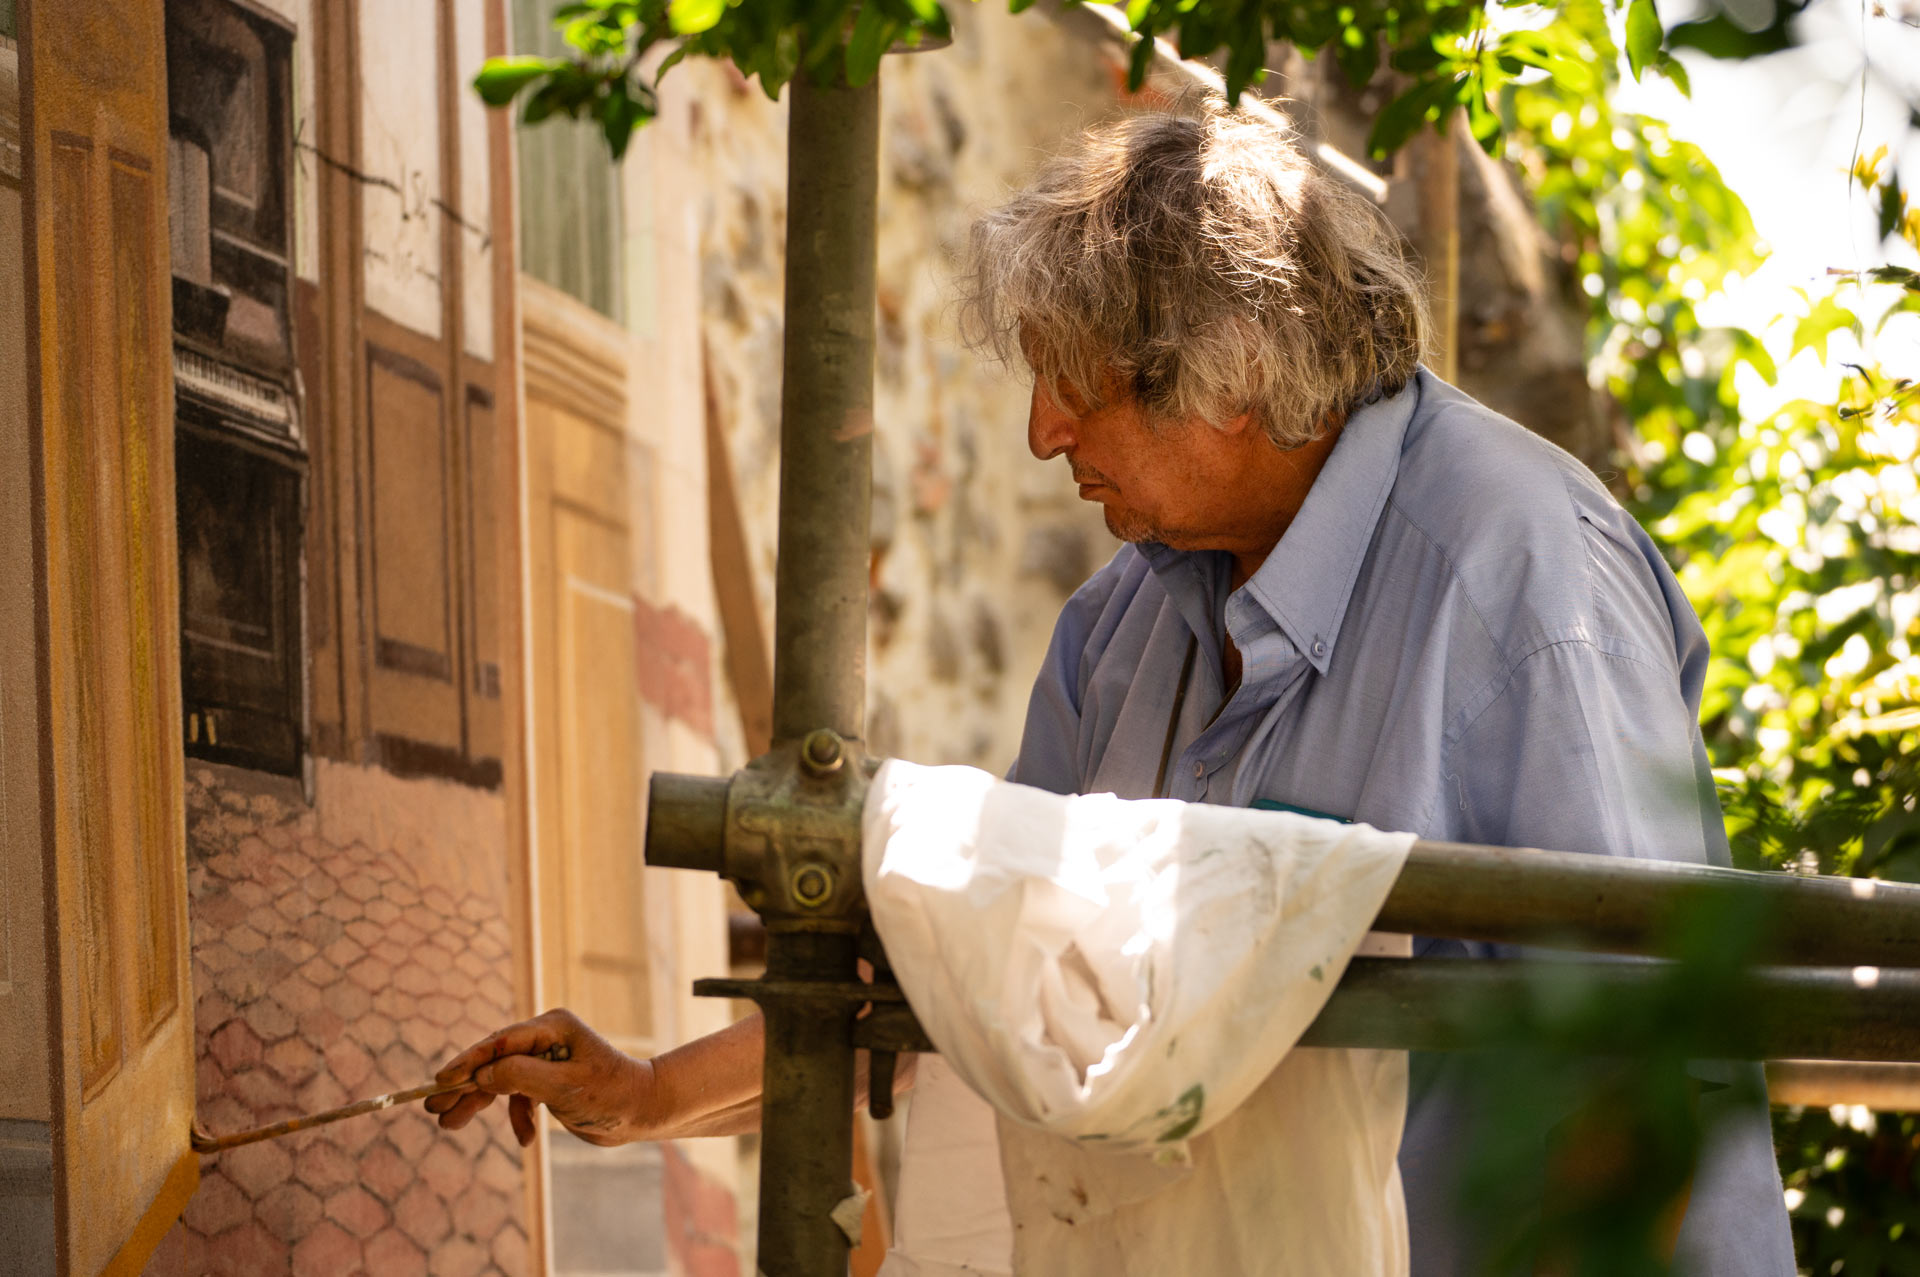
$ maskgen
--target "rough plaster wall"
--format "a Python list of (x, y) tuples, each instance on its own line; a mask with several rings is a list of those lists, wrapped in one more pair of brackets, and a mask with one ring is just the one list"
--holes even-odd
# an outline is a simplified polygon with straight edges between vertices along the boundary
[[(381, 771), (317, 760), (313, 807), (289, 780), (189, 761), (187, 772), (188, 859), (198, 1070), (198, 1121), (219, 1135), (424, 1082), (449, 1054), (513, 1018), (505, 902), (505, 812), (499, 796), (437, 780), (399, 780)], [(218, 1154), (204, 1163), (202, 1183), (168, 1245), (180, 1273), (466, 1274), (530, 1272), (520, 1153), (497, 1107), (455, 1135), (443, 1134), (416, 1105)]]
[[(874, 506), (874, 602), (870, 625), (869, 735), (872, 749), (931, 762), (966, 762), (1002, 771), (1014, 757), (1030, 688), (1062, 602), (1115, 549), (1096, 507), (1080, 503), (1063, 463), (1035, 463), (1025, 445), (1028, 385), (1017, 373), (989, 365), (960, 346), (951, 311), (951, 272), (972, 216), (1026, 180), (1039, 160), (1072, 131), (1119, 108), (1111, 54), (1042, 12), (1010, 17), (1001, 6), (954, 6), (955, 44), (934, 53), (889, 58), (884, 65)], [(668, 91), (693, 94), (699, 106), (690, 151), (700, 174), (702, 319), (754, 559), (755, 585), (771, 633), (777, 478), (785, 112), (724, 67), (690, 64), (669, 76)]]

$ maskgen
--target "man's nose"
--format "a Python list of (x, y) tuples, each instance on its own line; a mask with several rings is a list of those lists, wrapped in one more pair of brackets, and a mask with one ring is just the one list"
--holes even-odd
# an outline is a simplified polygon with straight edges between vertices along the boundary
[(1068, 451), (1076, 443), (1075, 419), (1058, 406), (1037, 384), (1032, 393), (1028, 431), (1030, 452), (1038, 459), (1044, 461)]

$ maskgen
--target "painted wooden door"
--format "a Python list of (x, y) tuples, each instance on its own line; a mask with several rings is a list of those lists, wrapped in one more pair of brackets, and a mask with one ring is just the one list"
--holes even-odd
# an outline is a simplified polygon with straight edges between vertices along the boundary
[(534, 795), (542, 969), (540, 996), (545, 1006), (566, 1005), (627, 1050), (650, 1050), (654, 1031), (647, 959), (641, 830), (645, 767), (641, 738), (631, 569), (622, 331), (568, 296), (526, 278), (523, 283), (533, 708)]
[(137, 1272), (197, 1184), (197, 1162), (188, 1147), (193, 1100), (192, 1023), (186, 954), (185, 878), (175, 536), (163, 6), (159, 0), (41, 0), (23, 10), (22, 49), (30, 95), (31, 244), (36, 259), (37, 419), (42, 466), (40, 507), (48, 716), (43, 733), (53, 782), (51, 822), (59, 1043), (55, 1081), (56, 1213), (64, 1272)]

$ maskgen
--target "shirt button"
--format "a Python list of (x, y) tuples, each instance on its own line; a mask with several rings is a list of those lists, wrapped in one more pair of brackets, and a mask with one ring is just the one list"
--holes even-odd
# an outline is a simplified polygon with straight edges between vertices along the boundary
[(1206, 768), (1204, 763), (1200, 762), (1195, 762), (1193, 770), (1194, 777), (1198, 780), (1204, 779), (1206, 775)]
[(1324, 641), (1315, 641), (1312, 646), (1312, 653), (1317, 657), (1322, 657), (1326, 654), (1327, 646)]

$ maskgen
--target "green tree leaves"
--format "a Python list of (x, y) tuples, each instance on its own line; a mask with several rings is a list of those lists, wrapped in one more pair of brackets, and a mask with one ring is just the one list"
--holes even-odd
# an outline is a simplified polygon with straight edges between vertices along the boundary
[[(522, 98), (522, 120), (530, 125), (556, 114), (600, 120), (613, 157), (622, 156), (633, 132), (657, 113), (657, 79), (688, 54), (728, 59), (775, 98), (795, 74), (839, 75), (858, 85), (872, 79), (885, 52), (899, 44), (910, 47), (950, 37), (948, 17), (937, 0), (736, 0), (583, 0), (557, 7), (553, 19), (570, 52), (554, 59), (517, 56), (489, 60), (475, 77), (474, 87), (487, 104), (500, 107)], [(645, 70), (657, 48), (663, 53), (651, 73)]]
[[(1557, 20), (1529, 27), (1498, 17), (1515, 5), (1472, 0), (1127, 0), (1124, 12), (1139, 41), (1128, 60), (1128, 87), (1138, 91), (1151, 67), (1156, 38), (1171, 39), (1183, 57), (1219, 60), (1229, 102), (1265, 79), (1268, 50), (1276, 43), (1291, 43), (1309, 57), (1330, 55), (1355, 87), (1371, 82), (1384, 61), (1401, 76), (1395, 95), (1370, 132), (1369, 148), (1377, 158), (1394, 152), (1423, 127), (1443, 125), (1456, 109), (1466, 110), (1471, 134), (1491, 153), (1500, 150), (1507, 125), (1499, 104), (1507, 85), (1545, 73), (1567, 85), (1598, 84), (1594, 65), (1574, 52), (1562, 29), (1567, 13), (1592, 0), (1564, 0), (1550, 9)], [(857, 85), (873, 78), (886, 51), (951, 38), (944, 0), (581, 0), (556, 9), (555, 21), (572, 53), (559, 59), (503, 58), (490, 61), (473, 82), (486, 103), (498, 106), (524, 96), (523, 118), (531, 123), (555, 113), (602, 120), (613, 154), (622, 154), (631, 130), (653, 117), (657, 78), (687, 54), (727, 58), (774, 97), (795, 74), (839, 75)], [(1626, 6), (1626, 57), (1636, 78), (1651, 67), (1686, 89), (1685, 71), (1666, 49), (1655, 0), (1618, 0)], [(650, 77), (641, 70), (655, 45), (672, 48)], [(1009, 0), (1010, 12), (1022, 12), (1032, 0)]]
[(1665, 34), (1653, 0), (1631, 0), (1627, 10), (1625, 29), (1625, 50), (1634, 79), (1640, 78), (1643, 69), (1654, 62), (1658, 55)]
[(525, 88), (550, 73), (554, 65), (552, 60), (534, 56), (509, 56), (489, 60), (475, 77), (474, 89), (488, 106), (505, 106)]
[(1369, 154), (1382, 159), (1397, 150), (1429, 123), (1443, 120), (1468, 90), (1466, 77), (1429, 79), (1392, 100), (1376, 118), (1367, 140)]
[[(1843, 329), (1858, 334), (1861, 326), (1854, 312), (1841, 305), (1836, 296), (1829, 294), (1810, 301), (1808, 313), (1796, 322), (1790, 352), (1796, 354), (1805, 349), (1812, 349), (1824, 364), (1828, 359), (1828, 337), (1835, 331)], [(1799, 290), (1802, 297), (1806, 298), (1805, 290)]]
[(710, 29), (719, 22), (726, 8), (725, 0), (670, 0), (668, 11), (669, 24), (674, 33), (681, 36), (695, 35)]
[(882, 6), (873, 2), (861, 6), (848, 42), (846, 58), (846, 74), (848, 82), (855, 85), (865, 84), (877, 73), (880, 60), (892, 42), (899, 23), (887, 15)]

